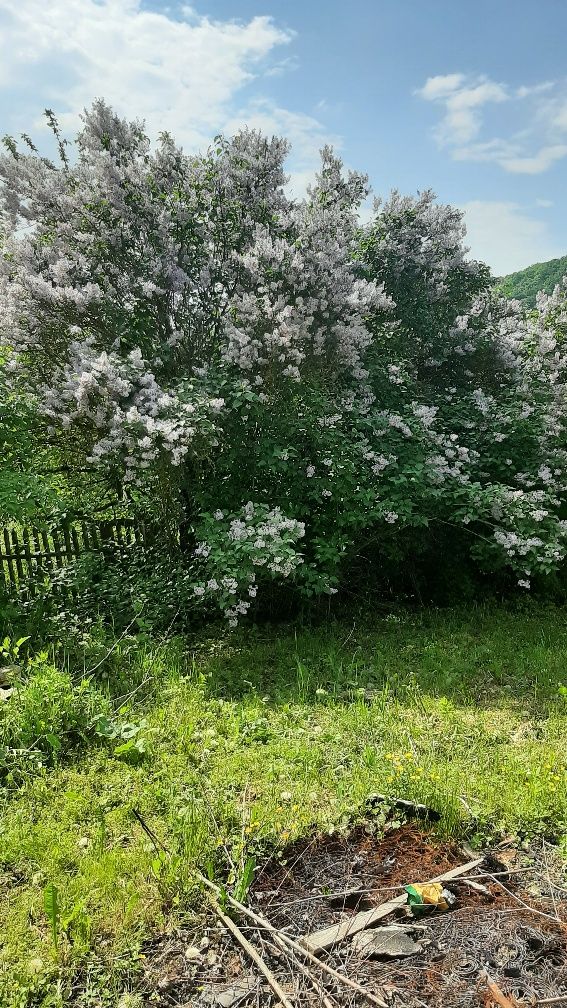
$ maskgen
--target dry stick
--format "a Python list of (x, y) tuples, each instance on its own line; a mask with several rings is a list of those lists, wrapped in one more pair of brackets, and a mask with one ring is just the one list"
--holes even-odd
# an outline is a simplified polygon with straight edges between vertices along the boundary
[[(341, 898), (359, 894), (363, 896), (371, 895), (376, 889), (368, 888), (357, 887), (346, 890), (327, 893), (314, 893), (307, 897), (278, 904), (279, 910), (293, 906), (311, 902), (317, 900), (328, 900)], [(485, 873), (479, 873), (474, 876), (459, 877), (458, 882), (463, 883), (468, 882), (476, 884), (479, 879), (488, 878), (495, 880), (500, 876), (507, 876), (532, 871), (531, 866), (526, 868), (512, 869), (503, 872)], [(378, 887), (381, 893), (388, 892), (398, 892), (405, 887), (401, 885), (387, 887), (383, 886)], [(556, 885), (555, 888), (561, 889), (562, 887)], [(567, 889), (561, 891), (567, 891)]]
[(294, 1008), (294, 1007), (275, 977), (266, 964), (256, 949), (251, 944), (231, 918), (226, 915), (222, 910), (214, 896), (210, 895), (209, 900), (214, 911), (224, 925), (238, 942), (266, 979), (272, 990), (278, 999), (285, 1008)]
[(546, 870), (547, 881), (554, 912), (558, 922), (561, 922), (558, 912), (557, 906), (554, 893), (554, 887), (551, 880), (546, 850), (545, 840), (543, 840), (543, 854)]
[(294, 954), (292, 955), (293, 950), (286, 946), (285, 942), (276, 936), (272, 936), (276, 947), (281, 951), (290, 959), (293, 964), (309, 981), (321, 999), (321, 1002), (324, 1008), (336, 1008), (327, 995), (324, 988), (305, 965)]
[[(504, 885), (503, 883), (492, 876), (488, 876), (493, 878), (496, 883), (510, 896), (520, 905), (535, 915), (543, 917), (557, 924), (558, 919), (554, 916), (543, 911), (541, 911), (527, 903), (519, 897), (511, 890)], [(560, 919), (558, 923), (562, 923)]]
[(526, 1005), (536, 1006), (545, 1005), (552, 1005), (561, 1003), (567, 1001), (567, 994), (561, 995), (542, 999), (534, 998), (533, 1000), (520, 1002), (518, 1003), (522, 1005)]
[(490, 897), (494, 900), (494, 895), (487, 887), (480, 884), (473, 880), (467, 879), (454, 879), (455, 884), (462, 884), (475, 891), (479, 892), (484, 895)]
[[(302, 957), (344, 985), (356, 991), (379, 1008), (387, 1008), (386, 1002), (372, 994), (360, 984), (340, 972), (318, 958), (283, 932), (276, 928), (264, 917), (242, 904), (231, 896), (226, 894), (227, 901), (236, 909), (253, 921), (259, 926), (272, 934)], [(218, 893), (220, 892), (219, 888), (201, 873), (197, 872), (200, 881), (208, 887)]]

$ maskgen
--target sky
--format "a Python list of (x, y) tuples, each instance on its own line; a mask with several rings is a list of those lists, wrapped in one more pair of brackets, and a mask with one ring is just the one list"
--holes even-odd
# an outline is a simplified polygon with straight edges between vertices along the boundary
[(322, 144), (332, 143), (348, 167), (368, 172), (375, 196), (386, 196), (393, 187), (407, 194), (432, 187), (440, 199), (464, 210), (471, 255), (488, 263), (497, 276), (567, 253), (567, 0), (284, 0), (195, 0), (194, 4), (141, 0), (0, 0), (0, 134), (31, 133), (39, 147), (49, 142), (42, 118), (43, 108), (53, 108), (68, 136), (78, 127), (80, 111), (98, 97), (104, 97), (122, 116), (145, 119), (150, 136), (167, 128), (187, 151), (205, 149), (217, 133), (229, 134), (244, 125), (287, 136), (294, 145), (288, 167), (291, 191), (300, 195), (313, 176)]

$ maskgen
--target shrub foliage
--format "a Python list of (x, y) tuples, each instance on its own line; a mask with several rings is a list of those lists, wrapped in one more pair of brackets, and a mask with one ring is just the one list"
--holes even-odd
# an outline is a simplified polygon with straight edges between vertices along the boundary
[(316, 179), (303, 201), (290, 200), (285, 185), (286, 141), (245, 130), (197, 157), (184, 154), (166, 134), (153, 150), (141, 124), (121, 121), (102, 101), (85, 113), (72, 157), (62, 142), (58, 165), (42, 157), (29, 140), (22, 150), (9, 138), (0, 165), (3, 190), (0, 320), (6, 394), (34, 417), (40, 443), (55, 446), (69, 473), (88, 470), (127, 506), (151, 512), (177, 556), (178, 599), (191, 610), (219, 608), (233, 625), (271, 582), (286, 582), (306, 598), (328, 594), (347, 586), (357, 558), (370, 552), (375, 564), (401, 565), (442, 539), (445, 553), (466, 554), (483, 571), (509, 570), (524, 588), (534, 573), (554, 571), (564, 558), (567, 528), (564, 511), (566, 481), (565, 408), (567, 289), (560, 286), (529, 315), (492, 291), (488, 268), (467, 258), (461, 213), (438, 203), (430, 192), (376, 202), (373, 220), (361, 229), (357, 211), (368, 190), (365, 176), (348, 171), (327, 147)]

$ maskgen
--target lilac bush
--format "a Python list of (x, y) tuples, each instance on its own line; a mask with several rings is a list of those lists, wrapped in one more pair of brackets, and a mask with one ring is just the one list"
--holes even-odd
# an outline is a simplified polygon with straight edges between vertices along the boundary
[(358, 208), (368, 192), (366, 177), (350, 171), (325, 147), (316, 180), (303, 201), (291, 201), (285, 190), (286, 141), (245, 130), (199, 156), (185, 155), (166, 134), (153, 150), (141, 124), (120, 121), (102, 101), (87, 111), (72, 154), (60, 140), (60, 164), (42, 157), (27, 137), (20, 148), (9, 138), (1, 162), (0, 344), (6, 348), (5, 378), (71, 465), (90, 467), (135, 506), (143, 502), (183, 551), (192, 579), (194, 601), (217, 605), (234, 624), (268, 580), (289, 580), (306, 596), (337, 591), (350, 561), (367, 542), (393, 544), (403, 558), (410, 528), (426, 531), (440, 524), (465, 532), (478, 562), (489, 569), (506, 564), (525, 587), (533, 572), (554, 570), (563, 559), (567, 529), (561, 511), (565, 497), (565, 289), (541, 300), (532, 316), (491, 293), (488, 268), (467, 258), (462, 217), (456, 209), (438, 205), (428, 192), (412, 198), (392, 194), (366, 229), (359, 227)]

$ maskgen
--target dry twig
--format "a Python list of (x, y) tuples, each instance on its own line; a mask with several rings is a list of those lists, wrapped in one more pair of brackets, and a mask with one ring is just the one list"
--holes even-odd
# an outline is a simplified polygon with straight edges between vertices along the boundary
[[(266, 930), (304, 959), (313, 964), (343, 985), (357, 992), (377, 1008), (387, 1008), (386, 1002), (369, 991), (363, 986), (332, 967), (327, 963), (319, 959), (308, 950), (299, 944), (287, 934), (277, 928), (266, 918), (252, 910), (227, 894), (226, 899), (233, 907), (253, 921), (261, 928)], [(219, 888), (201, 873), (197, 873), (200, 880), (210, 889), (218, 893), (220, 892)]]
[(211, 895), (209, 898), (210, 903), (214, 911), (221, 921), (239, 943), (248, 956), (249, 956), (266, 979), (272, 990), (284, 1008), (294, 1008), (294, 1007), (277, 980), (256, 949), (251, 944), (231, 918), (224, 913), (215, 898)]
[(278, 949), (283, 952), (293, 965), (293, 967), (301, 972), (308, 980), (319, 996), (321, 1004), (326, 1008), (334, 1008), (333, 1002), (328, 997), (323, 986), (314, 976), (305, 964), (298, 958), (290, 947), (286, 946), (285, 942), (278, 937), (274, 935), (273, 940)]

